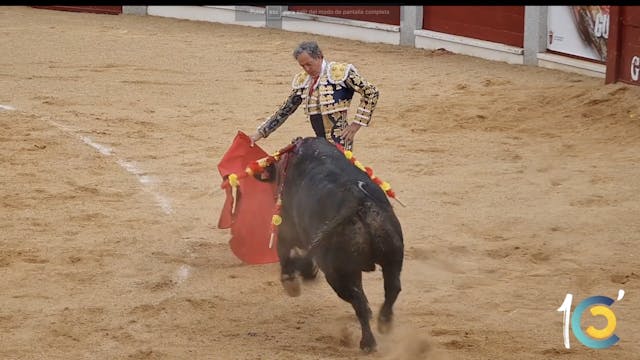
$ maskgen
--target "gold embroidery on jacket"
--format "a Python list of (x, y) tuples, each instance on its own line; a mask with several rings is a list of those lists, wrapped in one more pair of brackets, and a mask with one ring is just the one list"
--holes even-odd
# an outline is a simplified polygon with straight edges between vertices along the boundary
[(332, 62), (327, 64), (325, 71), (320, 77), (317, 87), (309, 97), (312, 78), (306, 72), (302, 71), (295, 75), (292, 80), (292, 91), (287, 99), (272, 116), (259, 126), (260, 133), (266, 137), (277, 128), (299, 107), (292, 102), (294, 96), (300, 96), (302, 106), (306, 115), (322, 114), (323, 121), (330, 139), (330, 127), (328, 123), (335, 123), (339, 129), (347, 125), (346, 113), (350, 106), (351, 98), (335, 100), (334, 95), (335, 91), (349, 88), (360, 94), (361, 98), (354, 119), (365, 125), (369, 124), (374, 109), (377, 103), (379, 95), (378, 89), (360, 76), (353, 64)]
[(299, 89), (304, 88), (310, 85), (309, 83), (311, 79), (311, 77), (305, 72), (303, 71), (295, 75), (292, 81), (292, 88), (295, 89)]
[(330, 83), (336, 84), (345, 81), (352, 66), (351, 64), (343, 63), (332, 62), (328, 64), (329, 71), (328, 72), (328, 79)]

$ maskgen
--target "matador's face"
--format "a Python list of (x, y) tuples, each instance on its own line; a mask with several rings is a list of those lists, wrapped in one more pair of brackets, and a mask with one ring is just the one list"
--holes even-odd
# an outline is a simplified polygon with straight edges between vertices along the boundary
[(298, 63), (304, 70), (309, 76), (315, 77), (319, 75), (322, 69), (322, 64), (323, 58), (314, 59), (311, 55), (303, 51), (297, 58)]

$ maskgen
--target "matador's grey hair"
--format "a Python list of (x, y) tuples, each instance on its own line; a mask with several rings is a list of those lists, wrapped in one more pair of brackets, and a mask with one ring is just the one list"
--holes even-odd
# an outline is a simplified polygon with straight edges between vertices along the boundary
[(322, 52), (318, 45), (316, 41), (306, 41), (299, 44), (293, 52), (293, 57), (297, 60), (298, 56), (299, 56), (304, 52), (308, 53), (313, 59), (319, 59), (323, 57)]

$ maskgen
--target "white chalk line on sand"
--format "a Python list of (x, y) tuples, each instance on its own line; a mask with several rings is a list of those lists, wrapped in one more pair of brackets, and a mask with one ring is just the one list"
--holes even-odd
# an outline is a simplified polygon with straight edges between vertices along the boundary
[[(116, 163), (128, 172), (134, 175), (144, 190), (152, 195), (160, 208), (168, 215), (173, 213), (173, 211), (170, 200), (153, 189), (154, 180), (138, 167), (135, 163), (118, 158), (117, 158)], [(68, 127), (49, 119), (48, 122), (63, 131), (76, 137), (86, 144), (92, 147), (103, 155), (108, 156), (114, 155), (113, 149), (107, 146), (94, 142), (90, 137), (77, 134), (79, 130)]]
[(0, 110), (7, 110), (11, 111), (16, 110), (16, 108), (10, 105), (6, 105), (0, 104)]
[(189, 265), (184, 264), (180, 266), (180, 267), (176, 272), (176, 282), (179, 284), (183, 282), (189, 277), (191, 269)]
[(162, 209), (166, 214), (170, 214), (174, 212), (168, 199), (157, 192), (152, 190), (151, 187), (154, 182), (153, 178), (147, 175), (133, 163), (122, 159), (118, 159), (117, 162), (120, 166), (135, 176), (139, 182), (143, 185), (143, 189), (151, 194), (155, 198), (156, 202)]
[(85, 143), (93, 147), (97, 150), (102, 154), (107, 156), (112, 155), (112, 149), (110, 148), (94, 142), (88, 137), (84, 136), (80, 136), (80, 139)]
[[(128, 172), (134, 175), (143, 187), (144, 190), (152, 195), (165, 214), (169, 215), (174, 212), (168, 199), (150, 188), (153, 184), (153, 179), (142, 170), (133, 162), (118, 158), (116, 161), (117, 164)], [(95, 142), (91, 138), (77, 134), (78, 129), (74, 129), (49, 119), (48, 122), (66, 133), (74, 136), (78, 138), (88, 145), (92, 147), (105, 156), (112, 156), (114, 152), (112, 148), (103, 145)], [(191, 267), (183, 263), (175, 273), (175, 280), (177, 284), (181, 284), (189, 278), (191, 271)]]

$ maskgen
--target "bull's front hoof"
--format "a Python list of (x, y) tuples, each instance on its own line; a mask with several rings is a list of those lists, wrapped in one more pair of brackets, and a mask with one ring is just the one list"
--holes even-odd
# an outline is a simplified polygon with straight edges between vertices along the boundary
[(363, 352), (368, 354), (371, 353), (375, 352), (377, 347), (376, 341), (372, 338), (371, 341), (365, 341), (363, 338), (360, 343), (360, 347)]
[(283, 276), (281, 280), (283, 287), (288, 295), (292, 297), (297, 297), (301, 295), (301, 286), (299, 277), (293, 276)]
[(392, 328), (392, 317), (390, 316), (383, 316), (381, 313), (378, 318), (378, 324), (377, 322), (378, 327), (378, 331), (383, 334), (386, 334), (390, 332)]

